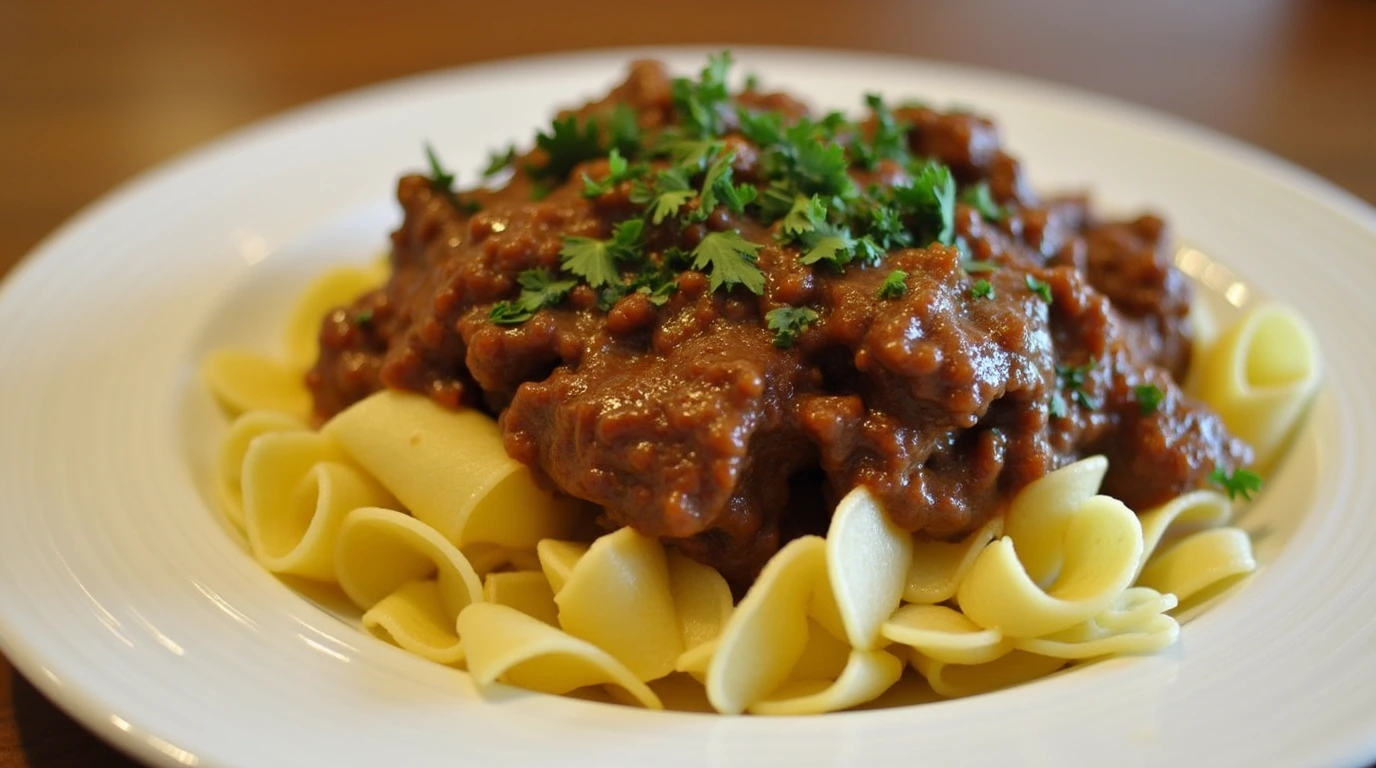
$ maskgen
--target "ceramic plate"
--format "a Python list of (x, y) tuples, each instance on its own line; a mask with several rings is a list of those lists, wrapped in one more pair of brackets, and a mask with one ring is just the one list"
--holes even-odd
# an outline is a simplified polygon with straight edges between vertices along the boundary
[[(562, 765), (695, 766), (949, 764), (1025, 765), (1344, 764), (1376, 757), (1376, 482), (1373, 331), (1376, 321), (1376, 212), (1334, 188), (1258, 151), (1141, 109), (1027, 80), (895, 58), (785, 50), (743, 50), (737, 57), (770, 86), (794, 89), (819, 106), (858, 109), (864, 91), (974, 107), (995, 117), (1039, 189), (1089, 188), (1108, 210), (1160, 210), (1188, 244), (1226, 267), (1195, 257), (1191, 270), (1217, 303), (1244, 304), (1260, 294), (1291, 303), (1311, 321), (1325, 351), (1325, 388), (1288, 460), (1242, 523), (1255, 535), (1261, 567), (1256, 576), (1185, 626), (1179, 645), (1160, 655), (1102, 663), (997, 694), (930, 705), (798, 719), (667, 714), (512, 691), (480, 699), (466, 675), (411, 657), (360, 632), (355, 617), (311, 600), (260, 570), (208, 501), (209, 470), (223, 425), (195, 376), (200, 357), (230, 343), (270, 351), (293, 295), (323, 267), (375, 256), (400, 216), (390, 197), (399, 172), (419, 168), (426, 139), (471, 183), (489, 150), (528, 139), (555, 109), (598, 93), (622, 76), (626, 60), (655, 51), (615, 51), (504, 62), (415, 78), (331, 99), (250, 128), (140, 177), (83, 213), (43, 244), (5, 283), (0, 305), (0, 648), (29, 679), (91, 729), (150, 764), (211, 766)], [(674, 50), (665, 56), (680, 73), (700, 68), (706, 51)]]

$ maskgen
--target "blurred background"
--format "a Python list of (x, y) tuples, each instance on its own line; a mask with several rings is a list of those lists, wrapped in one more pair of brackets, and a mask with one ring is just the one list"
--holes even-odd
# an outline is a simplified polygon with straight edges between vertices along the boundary
[[(1315, 172), (1370, 203), (1376, 203), (1376, 0), (934, 0), (927, 2), (793, 0), (787, 3), (710, 0), (671, 4), (623, 0), (588, 2), (433, 0), (404, 3), (352, 0), (0, 0), (0, 275), (7, 271), (52, 229), (121, 182), (183, 151), (289, 107), (353, 88), (427, 70), (529, 54), (613, 46), (698, 43), (814, 46), (905, 54), (1048, 79), (1149, 106), (1240, 138)], [(62, 715), (0, 658), (0, 766), (131, 766)]]

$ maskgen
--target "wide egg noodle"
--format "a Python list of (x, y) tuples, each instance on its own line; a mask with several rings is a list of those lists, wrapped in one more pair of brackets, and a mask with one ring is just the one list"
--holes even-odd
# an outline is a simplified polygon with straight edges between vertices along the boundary
[(628, 527), (599, 538), (577, 562), (561, 589), (555, 595), (560, 626), (571, 635), (592, 643), (618, 659), (641, 681), (657, 679), (672, 672), (684, 646), (669, 579), (668, 566), (663, 547), (656, 539), (645, 537)]
[(789, 679), (797, 681), (833, 681), (841, 675), (850, 659), (852, 648), (845, 639), (837, 637), (825, 629), (813, 619), (808, 619), (807, 640), (801, 656), (789, 672)]
[(403, 513), (389, 509), (364, 507), (353, 510), (346, 517), (337, 535), (335, 552), (339, 583), (346, 595), (365, 612), (408, 583), (433, 577), (437, 584), (444, 610), (439, 624), (451, 628), (456, 617), (468, 604), (482, 600), (483, 588), (478, 576), (460, 551), (430, 527)]
[(1050, 675), (1069, 663), (1063, 659), (1015, 650), (988, 663), (973, 665), (949, 664), (928, 658), (917, 652), (913, 652), (912, 663), (936, 693), (947, 698), (966, 697), (1008, 688)]
[(438, 582), (432, 578), (407, 582), (362, 614), (363, 627), (374, 635), (391, 642), (409, 652), (444, 665), (460, 665), (464, 660), (464, 653)]
[(911, 535), (894, 525), (878, 502), (865, 486), (857, 486), (839, 502), (833, 514), (826, 538), (826, 571), (847, 638), (854, 649), (873, 650), (878, 647), (881, 624), (897, 609), (902, 597), (912, 556), (913, 543)]
[(255, 558), (270, 571), (326, 581), (335, 581), (334, 541), (346, 514), (358, 507), (394, 503), (390, 494), (365, 474), (356, 470), (328, 439), (313, 432), (280, 432), (261, 435), (254, 439), (245, 455), (242, 474), (246, 533)]
[(1254, 571), (1256, 566), (1250, 538), (1246, 532), (1234, 527), (1220, 527), (1191, 535), (1181, 540), (1149, 561), (1138, 579), (1139, 584), (1176, 595), (1183, 604), (1192, 598)]
[(553, 626), (558, 626), (558, 608), (554, 600), (554, 593), (543, 573), (536, 571), (512, 571), (487, 574), (483, 584), (483, 601), (511, 607)]
[[(1060, 541), (1035, 530), (1028, 539), (1005, 537), (986, 546), (958, 590), (957, 599), (962, 612), (977, 624), (1015, 638), (1034, 637), (1056, 632), (1085, 620), (1109, 606), (1133, 581), (1143, 550), (1142, 533), (1135, 514), (1118, 500), (1103, 496), (1095, 496), (1078, 505), (1065, 520), (1059, 512), (1038, 516), (1062, 530)], [(1039, 586), (1021, 560), (1025, 551), (1041, 563), (1060, 561), (1059, 572), (1046, 590)], [(1037, 551), (1038, 546), (1054, 546), (1060, 551), (1050, 556)]]
[(228, 349), (211, 352), (202, 364), (202, 376), (209, 390), (223, 409), (232, 417), (249, 411), (262, 410), (280, 412), (298, 419), (307, 419), (311, 410), (311, 396), (304, 383), (303, 372), (272, 358), (248, 351)]
[(283, 413), (271, 411), (249, 411), (238, 417), (231, 425), (221, 445), (215, 471), (215, 485), (221, 508), (228, 519), (240, 530), (244, 529), (242, 474), (244, 459), (253, 440), (261, 435), (279, 432), (306, 432), (308, 428), (305, 423), (294, 417)]
[(901, 607), (882, 625), (881, 632), (884, 639), (911, 647), (928, 657), (941, 662), (956, 664), (985, 664), (1013, 650), (1013, 641), (1006, 639), (998, 629), (986, 629), (976, 624), (959, 612), (946, 606), (909, 604)]
[(457, 628), (465, 654), (470, 675), (479, 686), (489, 686), (499, 680), (528, 690), (563, 695), (583, 687), (613, 684), (625, 689), (641, 705), (651, 709), (663, 709), (660, 699), (623, 664), (598, 647), (507, 606), (479, 602), (469, 605), (458, 615)]
[(1014, 542), (1021, 562), (1031, 580), (1044, 589), (1056, 579), (1062, 567), (1066, 551), (1063, 542), (1067, 529), (1085, 502), (1097, 493), (1109, 464), (1104, 456), (1091, 456), (1056, 470), (1029, 484), (1017, 493), (1009, 504), (1004, 525), (1004, 535)]
[(1108, 609), (1085, 621), (1059, 632), (1037, 638), (1026, 638), (1013, 641), (1018, 650), (1071, 660), (1089, 659), (1106, 656), (1152, 653), (1171, 645), (1178, 639), (1179, 625), (1174, 618), (1163, 614), (1177, 606), (1177, 597), (1141, 586), (1128, 588)]
[(748, 706), (750, 713), (765, 715), (799, 715), (824, 713), (849, 708), (877, 698), (898, 681), (904, 669), (904, 662), (892, 654), (882, 650), (869, 650), (855, 649), (850, 653), (848, 662), (838, 678), (834, 680), (789, 680), (765, 697)]
[(1320, 379), (1319, 347), (1312, 331), (1302, 317), (1286, 306), (1268, 302), (1246, 313), (1240, 321), (1225, 332), (1199, 362), (1198, 391), (1200, 398), (1218, 412), (1230, 432), (1249, 443), (1256, 450), (1257, 466), (1264, 470), (1271, 467), (1317, 389)]
[(1163, 541), (1175, 537), (1184, 532), (1217, 527), (1227, 524), (1232, 516), (1232, 503), (1222, 494), (1211, 490), (1203, 489), (1184, 494), (1139, 515), (1139, 522), (1142, 528), (1144, 544), (1142, 558), (1142, 567), (1150, 559)]
[(537, 544), (536, 551), (540, 567), (556, 596), (563, 587), (576, 564), (587, 552), (590, 547), (589, 543), (544, 539)]
[(904, 587), (903, 600), (908, 603), (925, 604), (938, 604), (954, 598), (958, 586), (983, 548), (1002, 534), (1004, 523), (1003, 515), (996, 515), (960, 542), (914, 540), (911, 562)]
[(718, 646), (719, 638), (699, 644), (684, 651), (676, 661), (675, 672), (687, 674), (702, 684), (706, 685), (707, 673)]
[(497, 424), (487, 415), (472, 409), (448, 410), (420, 395), (387, 390), (371, 395), (338, 414), (321, 431), (338, 442), (349, 455), (395, 495), (413, 515), (459, 546), (488, 542), (516, 548), (534, 548), (542, 538), (562, 538), (575, 527), (579, 504), (569, 498), (557, 497), (537, 487), (529, 469), (507, 456)]
[(357, 297), (381, 285), (386, 281), (389, 269), (385, 262), (360, 266), (346, 266), (333, 268), (318, 277), (299, 298), (284, 329), (284, 344), (290, 364), (303, 371), (314, 363), (318, 352), (318, 342), (323, 318), (327, 318), (330, 312), (351, 305)]
[(718, 637), (733, 608), (732, 595), (728, 584), (717, 570), (697, 562), (677, 551), (671, 549), (666, 551), (670, 589), (680, 629), (684, 649), (690, 649)]
[(709, 699), (717, 711), (728, 714), (739, 714), (782, 684), (803, 653), (807, 640), (809, 606), (815, 586), (826, 579), (826, 544), (819, 536), (804, 536), (789, 542), (771, 558), (727, 622), (718, 640), (707, 671), (707, 691)]

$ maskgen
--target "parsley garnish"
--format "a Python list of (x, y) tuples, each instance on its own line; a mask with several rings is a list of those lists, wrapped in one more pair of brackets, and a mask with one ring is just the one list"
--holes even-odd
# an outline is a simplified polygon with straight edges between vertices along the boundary
[(550, 272), (544, 269), (522, 271), (517, 279), (523, 290), (516, 300), (496, 302), (489, 313), (489, 320), (496, 324), (518, 324), (530, 319), (541, 308), (558, 305), (577, 284), (574, 280), (555, 280)]
[(1070, 393), (1078, 404), (1088, 410), (1095, 410), (1099, 407), (1099, 403), (1089, 396), (1084, 390), (1088, 374), (1095, 366), (1095, 362), (1091, 361), (1082, 365), (1076, 366), (1069, 366), (1055, 365), (1055, 372), (1059, 386)]
[(1061, 393), (1058, 391), (1053, 393), (1048, 408), (1049, 413), (1052, 418), (1061, 419), (1067, 415), (1067, 408), (1065, 400)]
[(987, 181), (981, 180), (976, 184), (965, 189), (961, 195), (961, 202), (973, 207), (986, 219), (996, 222), (1002, 220), (1007, 212), (993, 200)]
[(910, 170), (912, 178), (909, 183), (896, 186), (892, 189), (892, 198), (902, 209), (927, 226), (931, 233), (932, 239), (945, 245), (951, 245), (954, 241), (954, 228), (956, 193), (955, 181), (948, 167), (934, 161), (928, 161), (914, 172)]
[(1025, 283), (1028, 289), (1040, 297), (1045, 303), (1050, 304), (1053, 302), (1052, 292), (1049, 284), (1029, 274), (1025, 278)]
[(642, 134), (638, 121), (637, 112), (625, 103), (618, 103), (607, 122), (607, 129), (610, 147), (628, 158), (634, 158), (638, 156), (642, 146)]
[(900, 248), (912, 246), (912, 238), (903, 223), (899, 212), (896, 208), (889, 206), (879, 206), (869, 209), (867, 227), (869, 235), (880, 248), (885, 252)]
[(760, 88), (760, 79), (757, 73), (751, 72), (746, 74), (744, 81), (744, 91), (758, 91)]
[(729, 287), (739, 284), (756, 295), (763, 294), (764, 276), (756, 263), (758, 251), (762, 246), (744, 239), (736, 231), (708, 233), (692, 252), (692, 269), (708, 272), (712, 292), (723, 286)]
[(430, 169), (429, 178), (432, 186), (436, 191), (450, 195), (454, 194), (452, 188), (456, 175), (445, 170), (432, 146), (427, 141), (424, 145), (424, 150)]
[(589, 121), (580, 127), (577, 117), (571, 115), (561, 120), (556, 118), (553, 122), (550, 133), (537, 132), (536, 145), (546, 153), (548, 159), (544, 165), (526, 169), (533, 177), (563, 182), (576, 165), (604, 154), (596, 125)]
[(728, 50), (709, 56), (708, 62), (697, 81), (687, 78), (675, 78), (671, 84), (672, 101), (684, 127), (689, 133), (700, 138), (711, 138), (721, 135), (725, 128), (722, 110), (730, 102), (726, 79), (733, 61)]
[(649, 216), (652, 224), (659, 225), (667, 218), (675, 215), (695, 194), (690, 184), (687, 172), (682, 168), (677, 167), (659, 171), (652, 186), (640, 180), (634, 184), (630, 196), (631, 201), (637, 204), (647, 206), (646, 212)]
[(509, 146), (503, 151), (495, 151), (490, 153), (487, 165), (481, 174), (486, 179), (496, 176), (514, 164), (517, 154), (517, 150), (514, 144)]
[(1137, 385), (1134, 389), (1134, 398), (1138, 404), (1141, 415), (1150, 415), (1157, 411), (1164, 397), (1163, 391), (1154, 384)]
[(356, 325), (361, 326), (365, 326), (371, 324), (374, 318), (374, 313), (372, 309), (364, 309), (356, 313), (353, 318)]
[(1208, 481), (1221, 487), (1227, 494), (1230, 500), (1234, 499), (1240, 495), (1245, 500), (1251, 500), (1252, 494), (1260, 491), (1262, 484), (1262, 480), (1260, 476), (1250, 470), (1240, 469), (1231, 474), (1220, 468), (1215, 468), (1208, 476)]
[(641, 166), (631, 166), (618, 149), (613, 148), (608, 157), (609, 176), (595, 181), (585, 173), (582, 178), (584, 183), (583, 195), (587, 198), (596, 198), (611, 191), (618, 184), (641, 174), (645, 169)]
[(619, 261), (633, 260), (639, 256), (644, 223), (642, 219), (630, 219), (613, 227), (613, 237), (606, 241), (580, 236), (565, 236), (560, 254), (563, 269), (582, 278), (593, 288), (620, 282)]
[(986, 279), (979, 279), (974, 282), (970, 289), (971, 296), (978, 299), (992, 299), (995, 295), (995, 291), (990, 281)]
[(893, 299), (898, 298), (906, 294), (908, 289), (905, 281), (908, 276), (907, 272), (900, 270), (893, 270), (886, 277), (877, 292), (877, 297), (881, 299)]
[(769, 329), (775, 331), (774, 345), (781, 349), (791, 349), (797, 337), (811, 324), (817, 320), (819, 316), (817, 312), (807, 307), (780, 307), (767, 313), (765, 317)]
[(873, 170), (880, 160), (891, 160), (902, 163), (906, 162), (909, 157), (907, 146), (907, 126), (897, 122), (880, 94), (869, 93), (864, 97), (874, 116), (876, 124), (873, 136), (868, 142), (858, 138), (853, 144), (851, 148), (856, 157), (856, 162), (864, 168)]
[(751, 184), (733, 185), (731, 181), (733, 169), (731, 165), (735, 157), (734, 153), (726, 153), (712, 161), (706, 172), (701, 190), (699, 207), (695, 219), (704, 220), (713, 211), (719, 202), (726, 205), (732, 211), (742, 213), (747, 205), (755, 200), (758, 191)]

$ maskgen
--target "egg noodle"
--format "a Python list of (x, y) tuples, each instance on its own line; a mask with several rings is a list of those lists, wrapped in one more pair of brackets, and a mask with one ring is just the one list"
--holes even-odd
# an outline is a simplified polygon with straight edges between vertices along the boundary
[[(1108, 461), (1093, 456), (1054, 471), (1016, 494), (1007, 511), (958, 543), (924, 541), (894, 527), (869, 491), (859, 486), (838, 503), (825, 538), (804, 535), (775, 553), (738, 605), (720, 573), (626, 527), (608, 534), (592, 529), (581, 504), (540, 490), (526, 467), (507, 456), (496, 422), (478, 410), (446, 410), (420, 395), (385, 390), (355, 404), (314, 431), (306, 425), (311, 400), (303, 383), (320, 317), (385, 279), (380, 267), (335, 269), (307, 290), (288, 324), (284, 360), (229, 350), (210, 355), (203, 370), (210, 390), (234, 420), (223, 443), (215, 480), (224, 514), (244, 533), (256, 561), (271, 572), (335, 584), (359, 607), (363, 629), (425, 659), (467, 670), (480, 688), (502, 683), (547, 693), (600, 697), (646, 707), (757, 714), (812, 714), (878, 703), (973, 695), (1029, 681), (1083, 660), (1153, 652), (1176, 642), (1181, 628), (1171, 613), (1210, 596), (1255, 568), (1249, 536), (1231, 522), (1233, 502), (1212, 489), (1189, 492), (1155, 509), (1135, 511), (1098, 492)], [(1221, 414), (1230, 430), (1252, 442), (1262, 469), (1272, 466), (1318, 385), (1317, 346), (1302, 318), (1280, 306), (1263, 304), (1215, 339), (1197, 339), (1197, 394)]]

